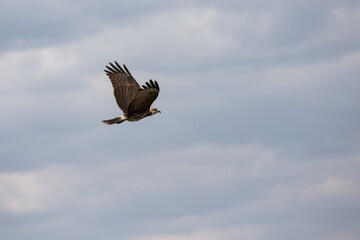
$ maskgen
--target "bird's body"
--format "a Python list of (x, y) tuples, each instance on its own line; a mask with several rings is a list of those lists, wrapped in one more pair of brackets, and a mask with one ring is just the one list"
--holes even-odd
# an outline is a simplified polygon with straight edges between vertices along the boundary
[(117, 123), (118, 124), (124, 121), (138, 121), (143, 118), (153, 115), (161, 111), (155, 108), (150, 108), (151, 104), (154, 102), (158, 95), (160, 90), (159, 86), (157, 82), (151, 80), (141, 87), (132, 76), (124, 64), (124, 70), (116, 61), (114, 66), (111, 62), (110, 65), (112, 67), (106, 66), (108, 70), (104, 70), (110, 79), (114, 90), (114, 95), (117, 103), (120, 108), (125, 114), (122, 116), (107, 120), (103, 120), (104, 123), (109, 125)]
[(116, 123), (118, 124), (121, 123), (126, 120), (129, 121), (133, 122), (138, 121), (143, 118), (153, 115), (161, 111), (154, 111), (152, 107), (148, 112), (142, 113), (137, 113), (130, 115), (132, 116), (127, 116), (125, 115), (111, 119), (107, 120), (103, 120), (104, 123), (110, 125)]

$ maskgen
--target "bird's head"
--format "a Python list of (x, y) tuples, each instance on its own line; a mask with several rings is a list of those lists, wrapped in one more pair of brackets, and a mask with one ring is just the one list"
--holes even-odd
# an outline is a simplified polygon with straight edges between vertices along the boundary
[(150, 108), (150, 112), (152, 116), (153, 115), (157, 113), (161, 113), (161, 111), (156, 108)]

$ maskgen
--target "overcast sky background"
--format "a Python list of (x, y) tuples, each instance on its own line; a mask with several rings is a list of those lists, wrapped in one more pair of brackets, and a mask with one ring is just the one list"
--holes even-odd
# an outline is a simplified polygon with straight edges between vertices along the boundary
[[(327, 0), (185, 1), (139, 0), (129, 1), (101, 0), (0, 0), (0, 222), (0, 238), (8, 240), (32, 239), (127, 240), (355, 240), (360, 239), (360, 29), (360, 2), (356, 0)], [(154, 105), (163, 112), (135, 123), (127, 122), (111, 127), (100, 121), (121, 115), (113, 96), (110, 82), (103, 71), (106, 64), (115, 60), (126, 65), (141, 85), (150, 78), (159, 81), (161, 92)]]

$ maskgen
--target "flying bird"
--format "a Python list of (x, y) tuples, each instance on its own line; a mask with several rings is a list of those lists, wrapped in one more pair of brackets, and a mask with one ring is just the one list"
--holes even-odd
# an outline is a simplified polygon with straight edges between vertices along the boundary
[(122, 116), (107, 120), (103, 120), (104, 123), (109, 125), (113, 124), (117, 124), (121, 123), (125, 121), (137, 121), (141, 119), (162, 112), (155, 108), (151, 108), (152, 103), (155, 101), (159, 93), (160, 89), (157, 81), (150, 80), (140, 87), (140, 86), (137, 82), (133, 77), (130, 72), (124, 64), (122, 68), (115, 60), (115, 65), (109, 62), (110, 66), (106, 66), (107, 69), (104, 70), (111, 81), (113, 88), (116, 101), (119, 107), (125, 114)]

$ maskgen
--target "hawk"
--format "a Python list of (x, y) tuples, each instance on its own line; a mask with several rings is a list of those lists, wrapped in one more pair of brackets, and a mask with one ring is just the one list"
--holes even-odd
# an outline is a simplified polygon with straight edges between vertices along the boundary
[(125, 120), (130, 121), (137, 121), (141, 119), (162, 112), (155, 108), (150, 108), (152, 104), (156, 99), (159, 93), (160, 89), (157, 81), (150, 80), (140, 87), (140, 86), (137, 82), (133, 77), (130, 72), (125, 65), (123, 65), (124, 69), (115, 61), (115, 65), (109, 62), (110, 66), (106, 66), (107, 70), (104, 70), (111, 81), (114, 91), (114, 95), (117, 103), (119, 107), (125, 114), (122, 116), (107, 120), (103, 120), (104, 123), (109, 125), (114, 124), (118, 124), (124, 122)]

